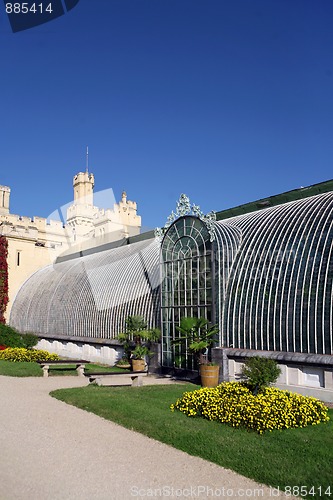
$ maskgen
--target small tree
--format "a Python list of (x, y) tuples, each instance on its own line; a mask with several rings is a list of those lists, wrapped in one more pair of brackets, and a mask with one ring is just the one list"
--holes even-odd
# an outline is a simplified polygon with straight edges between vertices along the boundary
[(134, 315), (132, 316), (128, 316), (126, 320), (126, 330), (118, 335), (118, 340), (122, 342), (124, 347), (124, 359), (129, 361), (133, 353), (135, 357), (139, 358), (139, 353), (142, 359), (145, 355), (150, 355), (150, 350), (152, 343), (158, 341), (160, 337), (160, 330), (156, 328), (147, 329), (147, 323), (143, 317), (138, 315)]
[(246, 383), (251, 391), (255, 394), (261, 391), (264, 387), (276, 382), (281, 372), (281, 370), (278, 366), (275, 360), (256, 356), (248, 359), (242, 369), (242, 375), (247, 378)]
[(180, 327), (176, 326), (176, 328), (181, 334), (179, 338), (172, 341), (173, 345), (183, 347), (189, 352), (187, 353), (194, 355), (197, 364), (204, 364), (208, 362), (208, 349), (213, 345), (219, 330), (217, 325), (210, 325), (208, 321), (204, 318), (190, 317), (183, 317), (180, 322)]

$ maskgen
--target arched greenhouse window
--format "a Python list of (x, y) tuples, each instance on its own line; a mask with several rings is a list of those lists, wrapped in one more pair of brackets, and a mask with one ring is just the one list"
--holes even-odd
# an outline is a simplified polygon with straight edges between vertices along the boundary
[(169, 228), (164, 236), (161, 247), (161, 266), (162, 270), (161, 297), (162, 354), (162, 365), (168, 367), (193, 368), (193, 360), (187, 356), (185, 352), (179, 351), (179, 347), (175, 348), (172, 344), (172, 340), (178, 337), (179, 333), (175, 327), (179, 325), (182, 317), (204, 317), (210, 322), (215, 323), (214, 284), (214, 265), (213, 244), (210, 240), (210, 236), (206, 226), (199, 218), (192, 216), (184, 216), (176, 220)]

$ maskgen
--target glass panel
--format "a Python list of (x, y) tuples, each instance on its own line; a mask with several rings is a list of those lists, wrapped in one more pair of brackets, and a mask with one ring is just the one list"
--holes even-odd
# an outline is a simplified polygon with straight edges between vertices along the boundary
[[(175, 365), (186, 368), (193, 369), (193, 359), (184, 353), (171, 346), (171, 339), (180, 335), (175, 328), (179, 324), (182, 317), (187, 316), (204, 317), (211, 320), (212, 301), (211, 278), (211, 244), (206, 226), (197, 218), (189, 216), (177, 220), (168, 230), (162, 243), (162, 274), (167, 277), (163, 280), (161, 297), (163, 313), (162, 333), (163, 343), (163, 362), (170, 366)], [(172, 260), (172, 265), (168, 264), (168, 259)], [(170, 350), (172, 355), (170, 358)]]

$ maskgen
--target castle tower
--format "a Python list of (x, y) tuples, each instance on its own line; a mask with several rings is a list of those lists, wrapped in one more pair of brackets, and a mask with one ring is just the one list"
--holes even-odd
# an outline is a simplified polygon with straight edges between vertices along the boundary
[(74, 230), (75, 239), (80, 236), (87, 235), (93, 228), (93, 218), (98, 209), (94, 207), (93, 200), (94, 176), (86, 170), (86, 172), (80, 172), (74, 176), (73, 180), (74, 196), (74, 203), (67, 208), (67, 222)]
[(5, 215), (9, 214), (9, 208), (10, 192), (10, 188), (6, 186), (0, 186), (0, 215)]
[(88, 205), (93, 206), (93, 198), (94, 178), (94, 174), (89, 174), (87, 170), (86, 172), (80, 172), (74, 176), (73, 180), (74, 196), (74, 205)]

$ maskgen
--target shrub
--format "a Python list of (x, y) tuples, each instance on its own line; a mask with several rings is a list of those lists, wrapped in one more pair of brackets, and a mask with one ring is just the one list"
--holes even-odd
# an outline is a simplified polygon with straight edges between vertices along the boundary
[(21, 362), (23, 361), (28, 362), (43, 361), (60, 360), (59, 356), (55, 354), (51, 354), (44, 350), (40, 350), (21, 348), (14, 348), (8, 347), (8, 348), (0, 352), (0, 360), (4, 360), (16, 362)]
[(170, 407), (172, 411), (178, 410), (188, 416), (194, 417), (198, 416), (207, 419), (221, 422), (236, 428), (242, 427), (262, 434), (266, 431), (315, 425), (329, 420), (328, 410), (323, 403), (313, 397), (308, 397), (271, 387), (265, 387), (259, 394), (254, 395), (244, 383), (234, 382), (225, 382), (214, 388), (204, 388), (190, 392), (187, 392)]
[(16, 330), (9, 326), (8, 325), (0, 324), (0, 344), (5, 345), (8, 347), (23, 347), (23, 343), (21, 337), (21, 336)]
[(25, 348), (30, 349), (32, 348), (38, 343), (39, 339), (35, 334), (31, 333), (24, 333), (26, 334), (21, 334), (21, 337)]
[(248, 359), (243, 367), (242, 371), (242, 375), (247, 378), (246, 383), (247, 385), (254, 394), (256, 394), (260, 391), (262, 391), (264, 387), (276, 382), (281, 372), (281, 370), (278, 366), (275, 360), (256, 356)]
[(31, 348), (36, 345), (38, 341), (38, 337), (32, 333), (22, 334), (10, 326), (6, 325), (0, 323), (0, 344), (8, 347)]

